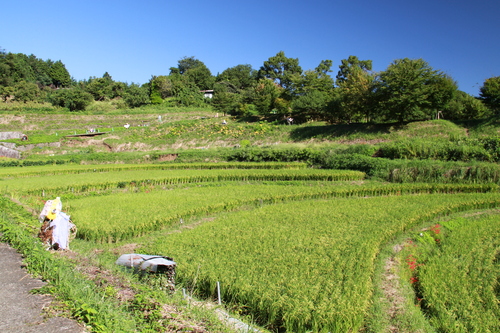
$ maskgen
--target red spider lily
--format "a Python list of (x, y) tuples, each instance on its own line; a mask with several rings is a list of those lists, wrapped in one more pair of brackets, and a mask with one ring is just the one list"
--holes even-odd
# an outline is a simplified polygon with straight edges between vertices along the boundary
[(414, 270), (417, 266), (417, 260), (413, 255), (409, 255), (406, 260), (406, 262), (408, 265), (410, 270)]
[(437, 235), (440, 234), (441, 230), (439, 229), (441, 228), (440, 224), (438, 224), (434, 225), (434, 226), (430, 228), (433, 233)]

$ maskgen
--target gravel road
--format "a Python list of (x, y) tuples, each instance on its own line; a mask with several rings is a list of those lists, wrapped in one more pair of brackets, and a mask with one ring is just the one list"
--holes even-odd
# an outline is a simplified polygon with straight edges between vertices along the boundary
[(32, 278), (22, 266), (22, 256), (5, 243), (0, 243), (0, 332), (30, 333), (32, 332), (45, 333), (73, 332), (77, 333), (86, 331), (75, 321), (67, 318), (59, 317), (50, 317), (44, 316), (42, 309), (50, 304), (52, 299), (50, 296), (32, 294), (28, 291), (35, 288), (39, 288), (43, 286), (44, 282), (38, 279)]

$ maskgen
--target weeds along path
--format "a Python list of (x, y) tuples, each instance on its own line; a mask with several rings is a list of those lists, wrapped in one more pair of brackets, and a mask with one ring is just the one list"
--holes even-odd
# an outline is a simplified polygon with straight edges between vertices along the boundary
[(28, 333), (33, 332), (40, 333), (85, 332), (84, 328), (78, 325), (76, 321), (66, 318), (58, 316), (51, 312), (44, 312), (47, 309), (51, 311), (50, 306), (53, 300), (52, 296), (44, 295), (39, 295), (30, 293), (31, 290), (42, 287), (46, 284), (39, 279), (35, 279), (22, 268), (22, 257), (6, 243), (0, 243), (0, 311), (2, 314), (0, 317), (0, 332), (9, 332)]

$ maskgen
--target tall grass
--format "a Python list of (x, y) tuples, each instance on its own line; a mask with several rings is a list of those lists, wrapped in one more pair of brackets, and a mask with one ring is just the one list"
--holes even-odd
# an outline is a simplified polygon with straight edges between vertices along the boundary
[(6, 198), (0, 197), (0, 205), (2, 212), (0, 219), (0, 230), (2, 234), (2, 240), (9, 242), (26, 257), (27, 266), (30, 272), (40, 276), (44, 279), (50, 281), (54, 292), (65, 302), (75, 316), (87, 325), (92, 332), (130, 332), (136, 329), (134, 318), (127, 313), (125, 307), (119, 305), (116, 299), (107, 298), (103, 290), (99, 290), (93, 282), (87, 280), (73, 267), (63, 260), (52, 255), (49, 251), (45, 250), (40, 242), (35, 241), (34, 237), (30, 234), (30, 230), (23, 226), (32, 225), (33, 218)]
[(469, 214), (469, 215), (439, 222), (415, 239), (416, 247), (408, 247), (403, 253), (410, 281), (415, 290), (416, 296), (414, 300), (415, 304), (420, 307), (429, 319), (430, 324), (439, 332), (497, 332), (500, 328), (500, 307), (498, 303), (498, 276), (500, 276), (500, 265), (498, 260), (500, 244), (500, 216), (496, 214)]
[(438, 215), (479, 207), (492, 207), (500, 204), (500, 197), (496, 194), (450, 195), (430, 195), (366, 198), (295, 202), (281, 205), (265, 206), (260, 209), (225, 215), (214, 221), (182, 233), (175, 233), (144, 246), (145, 251), (173, 255), (179, 264), (179, 279), (185, 286), (196, 289), (200, 295), (211, 297), (215, 295), (215, 283), (220, 280), (224, 302), (244, 304), (261, 323), (265, 323), (273, 329), (294, 332), (355, 332), (362, 328), (373, 288), (371, 280), (374, 269), (374, 260), (382, 245), (397, 234), (423, 221)]

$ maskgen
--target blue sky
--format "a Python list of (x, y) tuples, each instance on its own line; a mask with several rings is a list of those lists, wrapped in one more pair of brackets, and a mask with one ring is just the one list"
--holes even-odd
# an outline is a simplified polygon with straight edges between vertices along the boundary
[(42, 59), (61, 60), (74, 78), (79, 81), (94, 76), (101, 77), (106, 71), (117, 81), (142, 84), (148, 82), (152, 75), (168, 75), (170, 67), (176, 67), (180, 58), (192, 56), (204, 62), (214, 75), (238, 64), (249, 64), (256, 70), (270, 57), (283, 50), (288, 58), (297, 58), (303, 70), (314, 69), (323, 59), (333, 60), (331, 76), (335, 77), (341, 60), (352, 54), (363, 60), (373, 60), (373, 71), (383, 71), (393, 60), (407, 57), (412, 59), (423, 58), (435, 69), (442, 70), (456, 80), (460, 89), (475, 96), (479, 95), (479, 88), (487, 78), (500, 75), (500, 0), (423, 0), (419, 1), (373, 0), (324, 0), (294, 1), (271, 0), (237, 1), (216, 0), (208, 1), (137, 0), (33, 1), (2, 1), (0, 28), (0, 47), (8, 52), (32, 54)]

